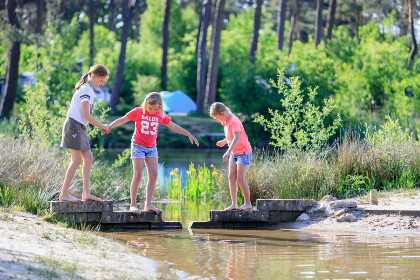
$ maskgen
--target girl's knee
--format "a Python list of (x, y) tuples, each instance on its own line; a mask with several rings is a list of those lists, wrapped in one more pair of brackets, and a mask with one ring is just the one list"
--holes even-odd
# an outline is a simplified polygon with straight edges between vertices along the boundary
[(134, 172), (133, 175), (133, 180), (136, 181), (140, 182), (142, 177), (142, 173), (140, 172)]
[(78, 159), (73, 159), (71, 162), (71, 166), (74, 167), (79, 167), (82, 162), (82, 159), (76, 158)]
[(243, 185), (247, 184), (245, 177), (239, 177), (238, 176), (237, 181), (240, 185)]
[(158, 174), (156, 173), (151, 173), (150, 175), (150, 172), (148, 176), (149, 180), (150, 181), (154, 182), (157, 181), (158, 177)]

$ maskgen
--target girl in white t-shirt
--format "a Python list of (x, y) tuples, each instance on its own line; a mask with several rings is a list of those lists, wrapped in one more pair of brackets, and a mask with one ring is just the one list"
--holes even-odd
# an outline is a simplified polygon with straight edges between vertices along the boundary
[(101, 123), (91, 115), (94, 101), (94, 93), (93, 88), (97, 88), (105, 84), (109, 76), (109, 72), (103, 65), (94, 65), (89, 70), (78, 82), (75, 86), (76, 91), (73, 96), (71, 102), (63, 129), (61, 147), (68, 148), (71, 154), (71, 164), (67, 170), (59, 200), (75, 203), (81, 200), (69, 194), (69, 186), (80, 164), (83, 160), (83, 188), (82, 201), (92, 200), (102, 202), (103, 200), (95, 196), (90, 193), (90, 180), (93, 157), (90, 148), (89, 142), (86, 131), (86, 126), (90, 123), (101, 129), (103, 133), (108, 130), (108, 126)]

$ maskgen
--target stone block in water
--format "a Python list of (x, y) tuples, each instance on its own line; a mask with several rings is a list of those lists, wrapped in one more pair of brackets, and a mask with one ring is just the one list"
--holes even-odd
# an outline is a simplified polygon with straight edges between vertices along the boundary
[(115, 224), (124, 223), (128, 223), (151, 222), (162, 222), (162, 215), (161, 213), (157, 214), (155, 212), (151, 211), (140, 211), (140, 214), (135, 214), (131, 212), (126, 211), (122, 211), (120, 212), (103, 212), (101, 218), (101, 222), (104, 223), (110, 223)]
[(222, 222), (220, 221), (229, 222), (234, 222), (238, 221), (245, 222), (255, 222), (253, 221), (263, 222), (268, 221), (269, 217), (269, 212), (267, 211), (251, 210), (247, 211), (235, 210), (230, 211), (216, 210), (211, 210), (210, 213), (210, 221), (215, 222)]
[(303, 212), (317, 205), (317, 203), (315, 200), (307, 199), (257, 199), (257, 209), (263, 211), (268, 211), (272, 210), (281, 211), (301, 211)]
[(94, 201), (81, 201), (76, 203), (72, 203), (65, 201), (50, 201), (50, 213), (84, 213), (113, 212), (113, 202), (111, 201), (98, 202)]

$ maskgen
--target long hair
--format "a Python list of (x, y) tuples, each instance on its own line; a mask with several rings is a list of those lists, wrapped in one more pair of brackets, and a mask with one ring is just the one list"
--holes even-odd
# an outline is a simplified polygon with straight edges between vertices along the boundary
[(227, 111), (227, 112), (231, 113), (231, 109), (222, 103), (218, 102), (214, 102), (210, 107), (209, 110), (210, 116), (218, 115), (222, 113)]
[(91, 67), (90, 68), (88, 72), (89, 73), (84, 74), (81, 78), (76, 84), (75, 86), (75, 90), (77, 90), (81, 87), (80, 86), (87, 82), (89, 77), (93, 75), (100, 77), (109, 76), (110, 72), (109, 71), (105, 66), (101, 65), (98, 64)]
[(146, 105), (159, 105), (159, 109), (162, 117), (164, 116), (163, 109), (163, 102), (160, 93), (156, 92), (152, 92), (148, 94), (142, 103), (143, 104), (141, 106), (144, 114), (146, 111)]

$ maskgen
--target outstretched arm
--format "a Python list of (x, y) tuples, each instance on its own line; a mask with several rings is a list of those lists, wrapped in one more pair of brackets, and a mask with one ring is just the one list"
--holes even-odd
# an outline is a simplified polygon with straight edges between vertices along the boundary
[(186, 130), (171, 121), (172, 122), (169, 122), (167, 126), (173, 131), (183, 135), (187, 136), (193, 145), (195, 143), (198, 147), (199, 145), (199, 143), (197, 139), (190, 133)]
[(109, 125), (109, 129), (111, 129), (115, 127), (117, 127), (124, 124), (130, 120), (126, 117), (128, 116), (124, 116), (122, 117), (121, 117), (115, 120)]

